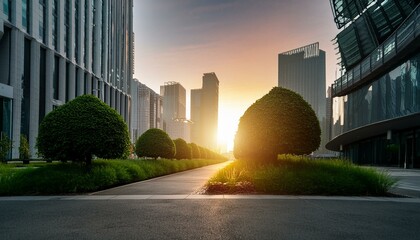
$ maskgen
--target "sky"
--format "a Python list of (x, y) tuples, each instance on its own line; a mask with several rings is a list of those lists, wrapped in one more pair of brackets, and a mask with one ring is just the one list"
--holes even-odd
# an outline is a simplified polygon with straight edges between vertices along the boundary
[(334, 81), (337, 69), (337, 51), (332, 41), (339, 31), (335, 25), (328, 0), (295, 0), (291, 1), (281, 0), (134, 0), (135, 62), (134, 77), (158, 93), (161, 85), (171, 81), (179, 82), (187, 90), (187, 117), (189, 117), (190, 99), (190, 89), (202, 88), (202, 73), (215, 72), (220, 82), (219, 91), (219, 143), (232, 149), (234, 136), (240, 117), (249, 106), (278, 84), (278, 54), (287, 51), (316, 42), (320, 42), (320, 48), (326, 52), (327, 60), (327, 87)]

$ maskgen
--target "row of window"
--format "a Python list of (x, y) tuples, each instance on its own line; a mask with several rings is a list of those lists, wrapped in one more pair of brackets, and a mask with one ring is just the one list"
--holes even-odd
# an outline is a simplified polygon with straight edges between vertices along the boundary
[[(99, 74), (95, 76), (102, 78), (106, 82), (124, 92), (130, 92), (130, 87), (127, 81), (131, 79), (131, 38), (131, 17), (132, 6), (129, 1), (91, 0), (84, 1), (85, 5), (81, 6), (80, 0), (67, 1), (53, 0), (21, 0), (20, 5), (18, 2), (10, 0), (2, 0), (3, 4), (3, 10), (9, 21), (8, 26), (17, 20), (11, 17), (16, 10), (11, 8), (21, 6), (22, 15), (22, 23), (21, 30), (36, 36), (42, 43), (49, 45), (58, 53), (61, 48), (68, 59), (71, 56), (80, 67), (84, 66), (85, 70)], [(32, 26), (30, 17), (32, 17), (31, 10), (37, 6), (37, 18), (39, 22), (39, 29), (29, 29)], [(72, 36), (71, 32), (72, 24), (75, 24), (74, 29), (74, 41), (72, 41)], [(59, 32), (63, 33), (64, 41), (60, 41), (60, 36)], [(60, 9), (64, 9), (64, 13), (61, 17)], [(51, 27), (49, 28), (48, 22), (51, 22)], [(74, 48), (74, 55), (70, 54)], [(98, 8), (103, 10), (100, 12), (97, 11)], [(87, 51), (90, 45), (91, 47), (88, 53)], [(59, 43), (64, 43), (63, 47)]]
[(334, 98), (334, 102), (333, 137), (356, 128), (380, 121), (396, 118), (420, 112), (420, 54), (417, 55), (408, 60), (395, 69), (384, 75), (374, 82), (355, 91), (343, 97), (338, 97)]

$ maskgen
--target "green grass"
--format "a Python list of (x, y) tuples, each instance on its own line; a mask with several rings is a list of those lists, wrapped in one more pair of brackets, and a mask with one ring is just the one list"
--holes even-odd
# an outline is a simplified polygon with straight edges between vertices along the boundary
[(236, 161), (219, 171), (216, 175), (211, 178), (207, 184), (207, 193), (213, 194), (230, 193), (255, 193), (274, 194), (297, 195), (327, 195), (350, 196), (386, 196), (388, 190), (397, 182), (386, 173), (379, 172), (372, 168), (366, 168), (355, 165), (347, 161), (339, 160), (317, 160), (301, 157), (282, 155), (277, 162), (266, 165), (241, 161)]
[(89, 170), (77, 164), (68, 163), (36, 164), (31, 164), (22, 166), (14, 164), (0, 164), (0, 196), (21, 195), (40, 195), (63, 194), (72, 194), (96, 191), (120, 185), (152, 178), (173, 173), (222, 162), (225, 160), (211, 160), (205, 159), (183, 160), (173, 160), (161, 159), (159, 160), (97, 160), (93, 161), (91, 169)]

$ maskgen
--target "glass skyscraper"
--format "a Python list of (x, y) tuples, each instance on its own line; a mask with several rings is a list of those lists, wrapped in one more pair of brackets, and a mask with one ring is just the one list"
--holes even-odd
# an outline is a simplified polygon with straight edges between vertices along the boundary
[(331, 131), (332, 139), (327, 145), (328, 150), (341, 151), (344, 157), (360, 164), (395, 166), (411, 168), (420, 168), (420, 162), (420, 9), (418, 0), (331, 0), (334, 18), (338, 28), (342, 29), (336, 38), (341, 57), (342, 75), (332, 84), (333, 110)]
[(1, 132), (6, 134), (13, 140), (14, 144), (11, 157), (16, 159), (19, 155), (18, 151), (21, 133), (28, 138), (32, 156), (36, 157), (35, 143), (38, 132), (38, 127), (44, 116), (55, 108), (80, 95), (87, 94), (92, 94), (97, 96), (120, 113), (129, 125), (130, 105), (130, 88), (133, 70), (133, 31), (133, 0), (105, 0), (2, 0), (0, 7), (0, 124)]
[(322, 134), (321, 139), (321, 145), (314, 155), (326, 154), (325, 144), (327, 139), (326, 102), (326, 56), (325, 51), (319, 49), (319, 43), (314, 43), (309, 45), (278, 54), (278, 86), (292, 90), (300, 95), (311, 105), (319, 120)]

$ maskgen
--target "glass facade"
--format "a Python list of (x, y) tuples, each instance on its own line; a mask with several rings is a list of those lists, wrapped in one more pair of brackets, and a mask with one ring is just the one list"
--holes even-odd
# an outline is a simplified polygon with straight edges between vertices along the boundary
[(405, 116), (415, 113), (420, 113), (420, 54), (417, 54), (377, 80), (345, 96), (334, 98), (333, 121), (333, 137), (337, 136), (345, 132), (377, 122)]

